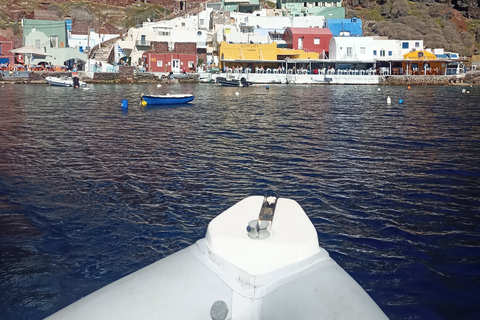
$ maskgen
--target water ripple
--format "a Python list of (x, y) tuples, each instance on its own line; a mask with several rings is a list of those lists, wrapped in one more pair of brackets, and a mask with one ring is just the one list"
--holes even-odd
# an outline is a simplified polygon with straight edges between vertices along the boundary
[[(90, 90), (74, 90), (44, 86), (8, 85), (1, 90), (0, 148), (0, 290), (10, 293), (0, 298), (0, 319), (40, 319), (106, 284), (191, 244), (203, 236), (210, 220), (231, 205), (249, 195), (273, 194), (294, 199), (300, 203), (316, 227), (321, 245), (369, 292), (391, 319), (474, 319), (480, 311), (477, 305), (480, 263), (480, 132), (479, 91), (472, 87), (470, 95), (462, 95), (458, 88), (426, 87), (387, 87), (378, 92), (377, 86), (295, 86), (271, 85), (268, 90), (261, 86), (248, 88), (225, 88), (214, 85), (137, 85), (92, 85)], [(139, 93), (170, 93), (179, 91), (195, 93), (194, 104), (170, 108), (140, 106)], [(120, 110), (121, 99), (129, 99), (128, 112)], [(385, 104), (387, 96), (405, 103)]]

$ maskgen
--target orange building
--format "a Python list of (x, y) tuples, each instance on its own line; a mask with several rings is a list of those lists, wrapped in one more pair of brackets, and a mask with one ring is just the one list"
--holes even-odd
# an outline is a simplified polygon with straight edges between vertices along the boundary
[(413, 51), (404, 55), (404, 60), (402, 63), (403, 70), (405, 75), (441, 75), (445, 74), (446, 70), (447, 62), (444, 60), (440, 60), (432, 53), (425, 51)]

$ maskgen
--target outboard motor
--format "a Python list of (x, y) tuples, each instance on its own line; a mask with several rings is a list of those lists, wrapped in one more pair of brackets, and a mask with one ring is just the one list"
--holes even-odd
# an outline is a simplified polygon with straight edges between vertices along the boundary
[(249, 84), (246, 79), (245, 77), (242, 77), (240, 81), (243, 88), (244, 87), (248, 87), (249, 85)]
[(79, 88), (80, 84), (79, 78), (77, 77), (73, 77), (73, 87), (75, 88)]

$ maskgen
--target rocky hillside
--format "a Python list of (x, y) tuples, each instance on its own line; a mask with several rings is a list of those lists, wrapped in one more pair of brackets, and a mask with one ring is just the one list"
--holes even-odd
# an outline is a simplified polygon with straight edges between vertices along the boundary
[(411, 0), (344, 0), (348, 17), (356, 16), (364, 21), (364, 34), (386, 36), (397, 39), (424, 39), (424, 45), (429, 48), (444, 48), (448, 51), (457, 52), (465, 56), (470, 56), (474, 54), (480, 54), (480, 9), (478, 0)]
[(12, 29), (15, 35), (21, 35), (20, 24), (21, 19), (25, 18), (30, 19), (39, 19), (60, 20), (67, 16), (73, 17), (75, 32), (82, 33), (87, 33), (87, 25), (92, 28), (99, 29), (101, 28), (109, 33), (119, 33), (124, 32), (129, 28), (148, 20), (163, 19), (169, 19), (181, 14), (196, 12), (205, 1), (199, 0), (189, 0), (182, 3), (175, 0), (99, 0), (79, 1), (57, 0), (53, 1), (45, 0), (0, 0), (0, 29)]
[[(356, 16), (364, 21), (364, 34), (386, 36), (397, 39), (423, 39), (426, 47), (433, 48), (441, 48), (467, 56), (474, 54), (480, 54), (480, 0), (343, 0), (346, 8), (347, 18)], [(15, 36), (17, 42), (21, 42), (21, 31), (20, 22), (22, 18), (37, 19), (62, 19), (66, 16), (72, 17), (74, 21), (74, 33), (86, 33), (88, 27), (108, 33), (123, 33), (129, 28), (148, 20), (163, 19), (169, 19), (182, 14), (197, 12), (205, 1), (199, 0), (190, 0), (183, 2), (175, 0), (102, 0), (79, 1), (57, 0), (53, 1), (43, 0), (0, 0), (0, 34), (10, 37)], [(273, 5), (272, 1), (261, 0), (262, 5), (267, 8)]]

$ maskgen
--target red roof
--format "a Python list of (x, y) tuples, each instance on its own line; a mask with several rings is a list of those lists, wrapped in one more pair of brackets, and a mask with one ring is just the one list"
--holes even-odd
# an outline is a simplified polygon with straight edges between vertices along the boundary
[(285, 29), (285, 31), (290, 30), (291, 33), (294, 34), (298, 34), (321, 35), (332, 35), (331, 31), (327, 28), (316, 28), (318, 27), (310, 28), (304, 28), (294, 27), (290, 27)]

